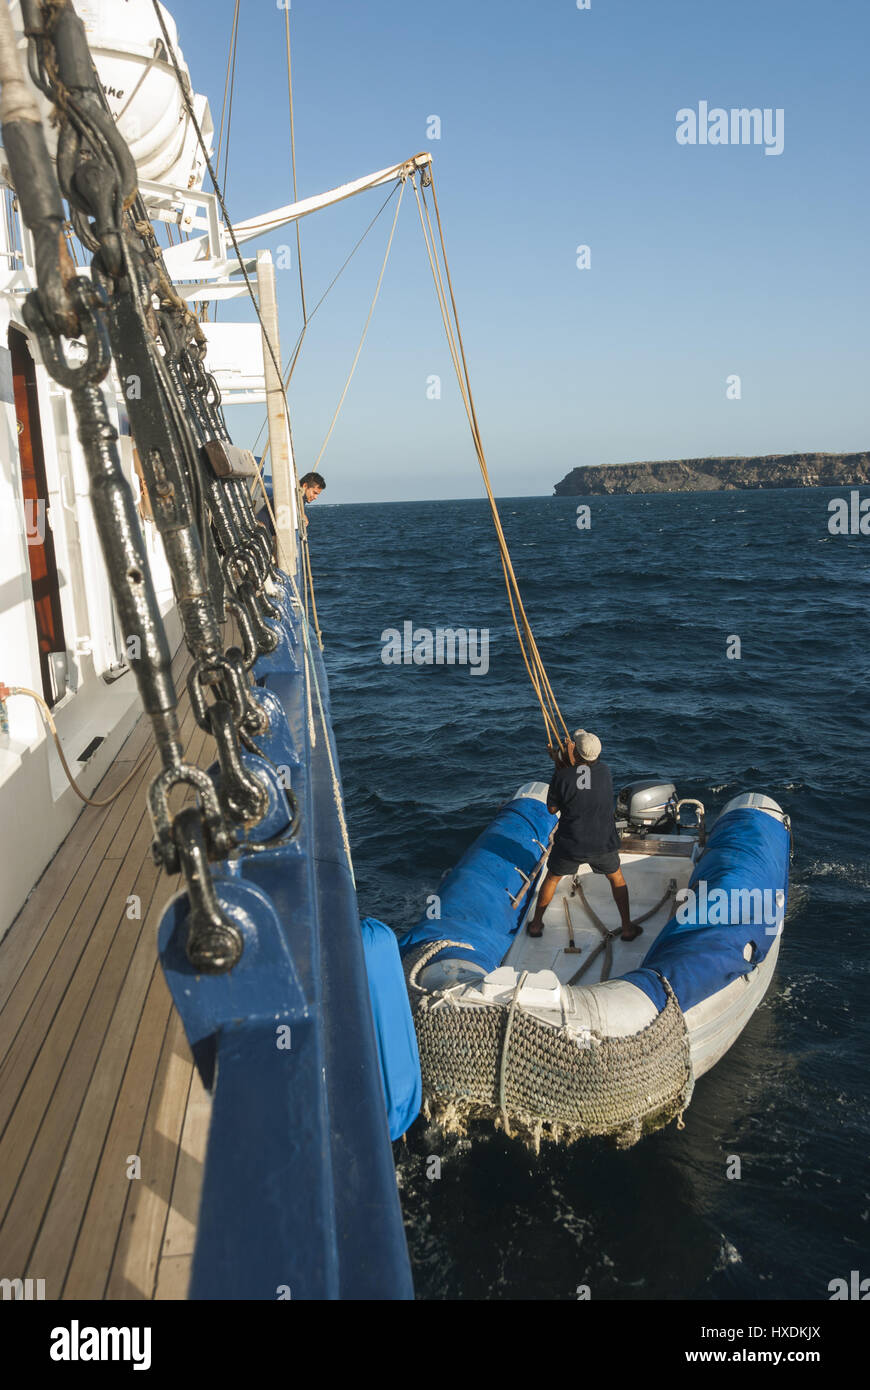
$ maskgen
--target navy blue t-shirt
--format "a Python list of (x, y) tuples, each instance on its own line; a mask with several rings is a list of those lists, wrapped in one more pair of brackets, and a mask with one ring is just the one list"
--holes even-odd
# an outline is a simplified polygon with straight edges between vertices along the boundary
[(615, 823), (612, 776), (609, 767), (599, 759), (595, 763), (557, 769), (550, 784), (547, 800), (549, 806), (556, 806), (561, 814), (553, 842), (553, 851), (560, 857), (584, 862), (589, 858), (617, 851), (620, 842)]

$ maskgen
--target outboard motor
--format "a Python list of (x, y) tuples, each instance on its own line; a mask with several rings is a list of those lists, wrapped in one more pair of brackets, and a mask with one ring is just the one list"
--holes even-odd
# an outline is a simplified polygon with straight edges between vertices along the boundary
[(618, 825), (621, 821), (632, 832), (646, 834), (654, 830), (660, 833), (672, 833), (677, 827), (677, 793), (674, 784), (647, 779), (636, 781), (620, 789), (616, 803), (616, 817)]

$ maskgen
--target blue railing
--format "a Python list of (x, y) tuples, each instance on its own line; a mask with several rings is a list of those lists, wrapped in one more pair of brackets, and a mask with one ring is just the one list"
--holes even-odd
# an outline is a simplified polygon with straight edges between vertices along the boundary
[(279, 841), (290, 822), (283, 787), (290, 785), (300, 811), (298, 832), (284, 844), (213, 866), (217, 898), (245, 936), (240, 963), (227, 975), (196, 975), (185, 957), (187, 895), (175, 897), (160, 923), (159, 944), (166, 977), (204, 1083), (214, 1094), (190, 1297), (204, 1299), (398, 1299), (414, 1297), (373, 1028), (355, 888), (342, 838), (327, 747), (338, 772), (323, 662), (314, 643), (309, 657), (325, 712), (323, 726), (314, 685), (310, 693), (316, 737), (311, 739), (301, 616), (284, 600), (278, 649), (255, 664), (256, 697), (269, 714), (269, 732), (254, 741), (265, 757), (245, 753), (245, 761), (270, 785), (270, 812), (251, 838)]

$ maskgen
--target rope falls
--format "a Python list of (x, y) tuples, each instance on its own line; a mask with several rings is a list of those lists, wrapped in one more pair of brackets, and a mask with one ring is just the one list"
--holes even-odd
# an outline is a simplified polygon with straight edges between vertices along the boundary
[[(430, 167), (428, 173), (421, 172), (419, 189), (413, 172), (411, 177), (427, 254), (450, 353), (463, 401), (494, 524), (511, 614), (524, 663), (540, 706), (550, 747), (564, 752), (560, 728), (567, 742), (568, 730), (552, 688), (524, 606), (490, 479), (486, 457), (476, 412), (442, 223), (433, 174)], [(437, 228), (437, 241), (426, 196), (426, 187), (430, 187)]]

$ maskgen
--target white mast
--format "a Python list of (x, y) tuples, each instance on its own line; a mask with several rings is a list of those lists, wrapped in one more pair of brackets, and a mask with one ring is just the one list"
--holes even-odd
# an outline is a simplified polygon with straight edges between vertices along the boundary
[(296, 526), (296, 495), (291, 439), (282, 379), (273, 357), (281, 364), (278, 315), (274, 267), (270, 251), (262, 250), (257, 253), (257, 275), (259, 308), (262, 325), (264, 374), (272, 471), (273, 503), (276, 521), (277, 559), (280, 568), (295, 578), (297, 567)]

